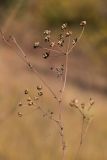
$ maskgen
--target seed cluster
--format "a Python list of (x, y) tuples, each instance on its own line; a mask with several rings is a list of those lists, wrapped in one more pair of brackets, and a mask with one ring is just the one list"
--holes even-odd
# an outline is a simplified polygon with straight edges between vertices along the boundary
[[(37, 101), (39, 100), (42, 95), (43, 97), (43, 90), (41, 85), (37, 85), (36, 90), (34, 96), (31, 96), (31, 94), (29, 90), (27, 89), (24, 90), (24, 94), (26, 95), (26, 102), (25, 103), (19, 102), (18, 106), (20, 107), (31, 106), (35, 107), (37, 105)], [(20, 112), (18, 112), (18, 116), (21, 117), (24, 115)]]
[[(44, 59), (48, 59), (51, 55), (53, 51), (54, 52), (55, 50), (58, 51), (61, 52), (60, 49), (60, 48), (64, 47), (66, 43), (65, 43), (68, 37), (71, 37), (72, 39), (72, 43), (70, 44), (74, 46), (78, 41), (78, 38), (77, 37), (75, 38), (72, 37), (72, 33), (73, 34), (71, 30), (69, 30), (69, 25), (68, 27), (67, 23), (63, 23), (65, 24), (62, 24), (60, 33), (58, 35), (56, 40), (51, 40), (53, 39), (51, 33), (52, 33), (51, 30), (48, 29), (44, 30), (43, 35), (43, 37), (44, 43), (45, 41), (48, 46), (47, 50), (49, 50), (50, 48), (56, 48), (55, 49), (54, 51), (54, 49), (53, 50), (51, 49), (51, 51), (52, 52), (45, 51), (44, 52), (42, 55), (43, 60)], [(34, 43), (33, 47), (34, 49), (39, 48), (44, 50), (44, 47), (41, 46), (39, 41), (38, 41)], [(80, 26), (84, 27), (86, 25), (86, 21), (81, 21)], [(59, 47), (59, 51), (58, 49)], [(63, 52), (65, 53), (65, 51)], [(63, 54), (65, 55), (67, 54)], [(57, 50), (56, 49), (57, 47)]]
[(70, 100), (72, 101), (69, 103), (70, 107), (72, 107), (78, 109), (78, 110), (83, 117), (88, 120), (91, 120), (89, 119), (93, 116), (88, 113), (88, 111), (89, 113), (91, 109), (95, 102), (94, 101), (91, 97), (89, 100), (89, 105), (84, 104), (86, 103), (80, 103), (80, 105), (77, 99)]

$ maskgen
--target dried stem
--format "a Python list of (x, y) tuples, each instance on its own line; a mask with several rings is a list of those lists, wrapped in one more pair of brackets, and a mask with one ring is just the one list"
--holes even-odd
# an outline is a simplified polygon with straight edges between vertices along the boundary
[(4, 34), (0, 28), (0, 34), (1, 32), (2, 39), (8, 47), (11, 47), (10, 43), (8, 41), (5, 37)]
[(61, 54), (59, 53), (65, 54), (61, 51), (49, 48), (41, 47), (41, 48), (45, 50), (50, 51), (57, 53), (58, 53)]
[[(61, 87), (61, 92), (59, 104), (59, 119), (62, 124), (62, 104), (61, 106), (63, 96), (65, 89), (67, 79), (68, 65), (68, 53), (70, 45), (70, 38), (69, 36), (68, 44), (66, 52), (65, 61), (65, 67), (64, 80), (62, 88)], [(62, 139), (61, 137), (62, 145), (62, 160), (64, 160), (65, 159), (65, 155), (66, 143), (64, 139), (64, 133), (63, 132), (65, 131), (62, 130)]]
[(82, 123), (80, 136), (80, 140), (77, 152), (76, 153), (75, 160), (77, 160), (80, 152), (81, 147), (83, 142), (83, 138), (84, 128), (84, 120), (85, 120), (83, 116), (82, 118)]
[[(65, 66), (64, 77), (63, 84), (62, 84), (60, 96), (57, 96), (56, 94), (48, 84), (41, 76), (37, 69), (32, 65), (26, 54), (20, 46), (16, 40), (14, 36), (10, 36), (12, 37), (8, 39), (11, 40), (12, 40), (13, 44), (14, 44), (16, 49), (17, 49), (17, 54), (31, 70), (34, 74), (35, 76), (39, 78), (44, 85), (50, 92), (56, 100), (58, 103), (59, 112), (59, 116), (58, 120), (53, 117), (53, 113), (52, 115), (47, 112), (45, 112), (42, 108), (42, 107), (36, 105), (38, 104), (33, 103), (33, 106), (37, 107), (35, 109), (35, 110), (39, 110), (42, 113), (43, 117), (47, 117), (49, 119), (53, 121), (57, 124), (59, 131), (60, 136), (61, 138), (62, 156), (61, 160), (65, 160), (66, 142), (65, 143), (64, 132), (64, 128), (62, 118), (62, 102), (65, 89), (67, 80), (68, 66), (68, 61), (69, 55), (72, 51), (74, 47), (75, 47), (77, 43), (81, 38), (83, 34), (84, 30), (84, 27), (86, 23), (86, 21), (82, 21), (81, 26), (82, 26), (82, 30), (79, 36), (75, 42), (74, 45), (72, 42), (72, 46), (70, 49), (71, 39), (71, 34), (69, 34), (66, 52), (62, 51), (63, 50), (59, 50), (43, 47), (42, 47), (38, 45), (40, 48), (41, 49), (48, 51), (50, 51), (56, 53), (58, 55), (65, 55)], [(82, 109), (81, 109), (76, 105), (74, 103), (74, 107), (79, 111), (82, 116), (82, 121), (81, 136), (78, 150), (76, 154), (76, 160), (79, 154), (81, 146), (83, 142), (83, 136), (87, 134), (86, 133), (88, 128), (88, 123), (85, 132), (84, 129), (84, 124), (86, 117), (86, 116)], [(4, 33), (0, 30), (1, 35), (3, 40), (6, 44), (7, 45), (12, 48), (12, 46), (8, 40), (5, 37)], [(62, 28), (64, 32), (63, 34), (65, 35), (66, 24), (64, 24), (63, 23)], [(62, 43), (58, 43), (61, 45), (58, 47), (62, 47), (64, 42), (62, 37)], [(49, 34), (49, 30), (45, 31), (45, 34)], [(68, 37), (66, 35), (64, 40)], [(33, 100), (31, 96), (30, 96), (32, 100)], [(89, 111), (91, 108), (90, 106)], [(35, 47), (36, 49), (36, 46)]]
[(78, 38), (77, 38), (77, 42), (75, 43), (71, 48), (68, 53), (69, 55), (71, 53), (73, 49), (76, 45), (77, 43), (78, 41), (79, 43), (79, 41), (81, 38), (84, 32), (85, 27), (83, 25), (82, 30)]
[[(91, 116), (88, 115), (88, 113), (90, 110), (88, 110), (85, 108), (85, 104), (81, 104), (81, 106), (78, 106), (78, 104), (76, 104), (77, 102), (78, 101), (74, 100), (72, 102), (71, 100), (70, 106), (76, 108), (79, 112), (82, 117), (82, 124), (81, 128), (80, 141), (78, 149), (76, 153), (75, 160), (77, 160), (80, 152), (81, 147), (83, 143), (83, 139), (84, 139), (87, 133), (87, 131), (89, 127)], [(87, 112), (85, 112), (86, 110)]]

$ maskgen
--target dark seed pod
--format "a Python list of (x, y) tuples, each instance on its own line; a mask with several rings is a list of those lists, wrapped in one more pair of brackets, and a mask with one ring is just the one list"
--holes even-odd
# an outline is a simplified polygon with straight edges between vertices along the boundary
[(23, 92), (26, 94), (28, 94), (28, 90), (27, 89)]
[(22, 104), (20, 101), (18, 105), (19, 106), (20, 106), (21, 108)]
[(37, 90), (42, 90), (42, 86), (40, 84), (38, 87), (37, 85)]
[(27, 104), (30, 106), (34, 105), (33, 104), (33, 101), (31, 101)]
[(75, 44), (78, 40), (76, 37), (72, 42), (73, 45), (75, 45)]
[(62, 47), (63, 47), (64, 41), (65, 40), (59, 40), (58, 43), (59, 46)]
[(85, 103), (81, 103), (81, 108), (84, 109), (85, 107)]
[(38, 96), (42, 96), (43, 94), (43, 92), (38, 92)]
[(23, 116), (21, 112), (18, 112), (18, 116), (21, 117)]
[(31, 97), (29, 97), (28, 96), (27, 101), (31, 101)]
[(90, 99), (90, 104), (91, 106), (94, 105), (95, 101), (91, 98)]
[(50, 40), (50, 35), (48, 35), (44, 38), (45, 42), (49, 42)]
[(54, 47), (55, 46), (55, 42), (50, 42), (50, 47)]
[(50, 70), (53, 70), (55, 68), (51, 67), (50, 66)]

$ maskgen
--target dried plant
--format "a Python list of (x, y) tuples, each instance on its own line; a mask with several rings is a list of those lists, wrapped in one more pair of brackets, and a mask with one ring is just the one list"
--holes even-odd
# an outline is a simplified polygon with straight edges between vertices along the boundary
[[(58, 35), (56, 40), (54, 41), (52, 40), (51, 31), (52, 30), (45, 30), (43, 33), (43, 38), (48, 47), (43, 47), (39, 41), (35, 42), (34, 41), (33, 48), (35, 49), (39, 49), (43, 51), (42, 59), (48, 59), (52, 54), (60, 56), (64, 56), (65, 62), (63, 65), (61, 62), (60, 66), (56, 67), (50, 67), (51, 71), (55, 73), (58, 79), (59, 77), (63, 83), (62, 87), (60, 89), (60, 94), (57, 95), (57, 92), (54, 92), (51, 86), (44, 80), (39, 72), (35, 66), (33, 66), (25, 52), (24, 52), (14, 36), (9, 36), (8, 40), (2, 31), (0, 31), (1, 33), (2, 38), (4, 42), (8, 47), (13, 48), (15, 47), (17, 54), (24, 62), (34, 74), (34, 75), (40, 79), (41, 83), (41, 85), (36, 86), (37, 91), (36, 95), (32, 96), (29, 90), (27, 89), (23, 92), (26, 96), (26, 105), (21, 102), (19, 102), (18, 106), (20, 107), (31, 106), (35, 110), (39, 110), (43, 116), (43, 117), (47, 117), (50, 121), (51, 120), (57, 125), (61, 139), (62, 156), (61, 160), (65, 160), (65, 152), (67, 149), (66, 138), (65, 140), (64, 131), (65, 127), (62, 118), (62, 103), (64, 100), (64, 94), (66, 86), (67, 80), (68, 68), (68, 64), (69, 56), (72, 52), (81, 38), (83, 34), (86, 25), (86, 21), (82, 21), (80, 24), (81, 30), (82, 28), (80, 35), (77, 37), (73, 38), (72, 34), (72, 30), (69, 30), (67, 23), (63, 24), (61, 27), (61, 31)], [(73, 108), (78, 110), (82, 118), (82, 125), (80, 142), (79, 146), (75, 159), (78, 159), (80, 149), (87, 132), (88, 127), (90, 123), (92, 115), (90, 115), (90, 111), (92, 107), (94, 104), (94, 100), (90, 98), (90, 102), (88, 108), (86, 104), (82, 103), (79, 106), (78, 100), (75, 99), (70, 102), (69, 105), (70, 108)], [(58, 106), (58, 117), (56, 117), (53, 111), (47, 111), (43, 109), (43, 108), (39, 103), (39, 101), (44, 94), (43, 90), (44, 86), (48, 89), (52, 96), (56, 101)], [(23, 112), (19, 111), (17, 116), (21, 117), (23, 116)]]

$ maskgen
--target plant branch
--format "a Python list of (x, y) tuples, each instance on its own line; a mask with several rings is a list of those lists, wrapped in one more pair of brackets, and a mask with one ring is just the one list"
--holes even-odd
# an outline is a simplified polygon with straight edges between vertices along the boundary
[(76, 45), (77, 43), (78, 41), (79, 43), (79, 41), (81, 38), (84, 32), (85, 27), (83, 25), (82, 30), (78, 38), (77, 38), (77, 42), (75, 43), (71, 48), (68, 53), (69, 55), (71, 53), (73, 49)]
[(42, 49), (50, 51), (57, 53), (60, 53), (58, 54), (63, 53), (65, 52), (63, 52), (58, 50), (52, 49), (51, 48), (41, 47)]
[[(58, 99), (56, 95), (50, 87), (42, 78), (36, 68), (34, 67), (33, 66), (27, 57), (27, 56), (20, 46), (16, 40), (14, 36), (11, 36), (11, 39), (19, 51), (18, 53), (18, 57), (19, 55), (27, 65), (35, 74), (41, 81), (45, 86), (51, 93), (57, 101), (57, 99)], [(3, 41), (10, 47), (12, 47), (8, 41), (6, 39), (3, 32), (0, 30), (2, 37)]]

